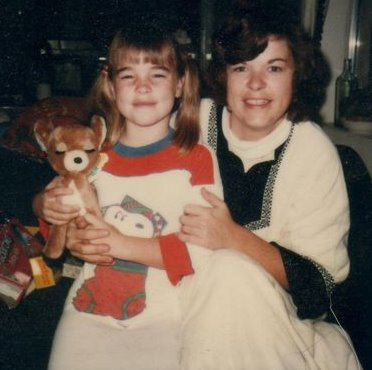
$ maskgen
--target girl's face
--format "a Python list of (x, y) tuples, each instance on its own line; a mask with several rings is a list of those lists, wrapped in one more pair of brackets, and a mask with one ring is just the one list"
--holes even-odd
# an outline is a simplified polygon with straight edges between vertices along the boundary
[(294, 70), (295, 70), (293, 57), (286, 41), (282, 39), (270, 38), (266, 49), (254, 59), (234, 65), (227, 66), (227, 98), (228, 106), (231, 112), (230, 119), (230, 126), (234, 134), (240, 139), (253, 141), (261, 139), (273, 131), (285, 115), (292, 100)]
[(178, 78), (174, 71), (164, 66), (151, 63), (144, 60), (144, 55), (142, 52), (138, 61), (126, 61), (119, 66), (114, 75), (112, 82), (112, 89), (116, 102), (117, 107), (120, 112), (126, 119), (126, 131), (152, 127), (154, 132), (167, 132), (171, 112), (174, 105), (175, 97), (180, 97), (182, 90), (182, 80)]

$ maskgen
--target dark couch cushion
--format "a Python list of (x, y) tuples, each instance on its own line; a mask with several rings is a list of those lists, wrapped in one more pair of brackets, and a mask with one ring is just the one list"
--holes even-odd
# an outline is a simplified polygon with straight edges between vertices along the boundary
[[(340, 323), (350, 335), (356, 350), (365, 369), (372, 369), (372, 320), (371, 316), (372, 302), (372, 182), (371, 177), (364, 163), (358, 154), (349, 146), (338, 145), (337, 147), (342, 164), (349, 198), (351, 224), (348, 245), (348, 251), (350, 259), (350, 272), (348, 278), (342, 283), (337, 286), (332, 298), (333, 309)], [(335, 321), (331, 312), (329, 316), (331, 321)]]
[(37, 221), (32, 211), (32, 200), (35, 194), (40, 191), (53, 179), (56, 174), (49, 164), (46, 159), (42, 160), (7, 148), (0, 147), (0, 174), (1, 178), (0, 183), (0, 210), (10, 216), (15, 216), (25, 225), (36, 225)]

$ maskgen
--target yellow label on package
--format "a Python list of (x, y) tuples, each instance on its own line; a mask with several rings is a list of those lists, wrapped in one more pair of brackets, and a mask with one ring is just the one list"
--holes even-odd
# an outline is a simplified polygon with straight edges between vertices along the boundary
[(32, 270), (34, 281), (35, 287), (36, 289), (40, 289), (52, 286), (56, 285), (55, 284), (55, 282), (53, 273), (52, 269), (48, 267), (44, 260), (40, 255), (39, 257), (35, 257), (30, 259), (30, 262)]
[(32, 234), (33, 235), (34, 235), (39, 231), (39, 227), (33, 226), (25, 226), (26, 230)]

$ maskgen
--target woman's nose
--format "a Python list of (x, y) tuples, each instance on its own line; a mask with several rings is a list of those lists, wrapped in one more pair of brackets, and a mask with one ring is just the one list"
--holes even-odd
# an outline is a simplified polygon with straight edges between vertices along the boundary
[(261, 73), (252, 71), (249, 76), (247, 80), (247, 84), (250, 89), (254, 90), (258, 90), (262, 89), (265, 85), (265, 80)]

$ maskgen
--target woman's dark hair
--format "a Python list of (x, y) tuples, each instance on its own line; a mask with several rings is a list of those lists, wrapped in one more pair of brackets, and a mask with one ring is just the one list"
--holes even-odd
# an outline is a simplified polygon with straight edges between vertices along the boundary
[(248, 2), (249, 6), (236, 8), (229, 15), (219, 31), (215, 33), (212, 42), (212, 57), (207, 75), (206, 82), (210, 93), (217, 103), (226, 105), (226, 66), (235, 64), (254, 59), (266, 49), (270, 37), (275, 37), (286, 40), (294, 58), (295, 68), (293, 83), (293, 98), (288, 110), (288, 118), (294, 122), (298, 122), (307, 119), (319, 120), (319, 110), (324, 102), (326, 87), (329, 82), (330, 75), (329, 68), (317, 46), (302, 29), (297, 19), (289, 16), (287, 12), (279, 6), (275, 7), (271, 1), (269, 7), (265, 7), (261, 0), (260, 5), (256, 2)]

